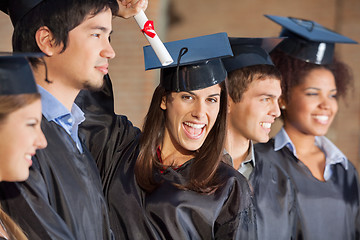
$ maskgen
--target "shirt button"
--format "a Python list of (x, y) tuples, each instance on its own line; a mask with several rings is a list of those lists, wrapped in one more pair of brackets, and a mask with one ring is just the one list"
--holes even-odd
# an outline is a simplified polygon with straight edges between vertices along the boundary
[(68, 120), (68, 123), (72, 123), (73, 121), (72, 117), (71, 119), (70, 117)]

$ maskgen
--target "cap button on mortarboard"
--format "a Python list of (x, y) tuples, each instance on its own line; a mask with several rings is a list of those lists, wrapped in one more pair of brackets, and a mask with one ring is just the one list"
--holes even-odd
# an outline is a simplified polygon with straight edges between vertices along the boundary
[(335, 43), (349, 43), (356, 44), (357, 42), (340, 34), (328, 29), (313, 21), (291, 17), (285, 17), (269, 15), (265, 15), (265, 16), (283, 27), (283, 29), (280, 35), (281, 36), (289, 37), (276, 48), (295, 58), (316, 64), (322, 65), (331, 63), (333, 58)]

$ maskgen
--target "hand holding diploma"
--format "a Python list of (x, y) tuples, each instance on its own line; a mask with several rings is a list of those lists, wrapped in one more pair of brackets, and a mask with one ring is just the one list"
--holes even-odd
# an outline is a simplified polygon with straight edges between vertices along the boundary
[(144, 12), (141, 10), (138, 14), (134, 16), (135, 19), (147, 39), (152, 47), (159, 60), (163, 66), (167, 66), (173, 62), (173, 60), (169, 53), (160, 39), (156, 33), (154, 29), (153, 21), (149, 21)]
[(117, 0), (119, 6), (119, 10), (117, 16), (121, 17), (126, 19), (134, 16), (140, 12), (141, 11), (145, 11), (148, 5), (148, 0)]
[(128, 18), (133, 16), (147, 39), (152, 47), (160, 62), (164, 66), (171, 64), (173, 60), (162, 42), (156, 33), (154, 29), (153, 21), (149, 21), (144, 12), (146, 9), (148, 4), (148, 0), (117, 0), (119, 7), (119, 11), (117, 15), (123, 18)]

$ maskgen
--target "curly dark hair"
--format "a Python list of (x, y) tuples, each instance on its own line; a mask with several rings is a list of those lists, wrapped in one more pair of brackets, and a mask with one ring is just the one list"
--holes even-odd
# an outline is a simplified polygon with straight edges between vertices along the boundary
[(337, 96), (340, 97), (345, 98), (348, 90), (352, 84), (353, 80), (353, 77), (349, 67), (344, 63), (335, 57), (334, 58), (332, 63), (327, 65), (319, 65), (303, 61), (292, 57), (279, 50), (275, 49), (270, 55), (274, 63), (278, 69), (281, 73), (282, 77), (281, 88), (282, 86), (282, 96), (285, 101), (289, 101), (290, 93), (293, 87), (297, 86), (303, 83), (304, 79), (311, 70), (324, 68), (332, 72), (334, 76), (337, 90)]

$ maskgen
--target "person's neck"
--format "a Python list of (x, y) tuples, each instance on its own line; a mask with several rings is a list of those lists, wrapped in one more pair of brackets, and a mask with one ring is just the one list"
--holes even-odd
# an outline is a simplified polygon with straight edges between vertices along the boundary
[(326, 158), (325, 154), (319, 147), (315, 145), (315, 135), (308, 135), (303, 133), (299, 131), (295, 128), (290, 125), (285, 125), (284, 128), (294, 145), (295, 145), (297, 158), (308, 168), (313, 176), (317, 179), (321, 181), (325, 181), (324, 177), (324, 173), (326, 164)]
[[(177, 143), (177, 141), (173, 139), (169, 136), (170, 137), (164, 137), (163, 143), (162, 144), (160, 148), (161, 150), (161, 158), (164, 165), (168, 165), (179, 166), (183, 164), (194, 157), (194, 152), (185, 149)], [(165, 135), (169, 134), (168, 133), (166, 129), (165, 131)]]
[(50, 93), (70, 111), (72, 107), (76, 97), (80, 91), (80, 90), (74, 88), (65, 84), (64, 83), (63, 79), (61, 79), (61, 77), (52, 76), (49, 72), (48, 75), (48, 79), (50, 82), (45, 81), (45, 71), (43, 67), (39, 66), (38, 68), (34, 69), (34, 76), (36, 80), (36, 83), (42, 87)]
[(291, 126), (291, 125), (287, 124), (284, 127), (284, 129), (294, 145), (296, 150), (297, 155), (307, 155), (307, 153), (314, 151), (314, 148), (317, 148), (314, 143), (315, 143), (315, 136), (313, 135), (308, 135), (301, 132)]
[(240, 134), (236, 134), (232, 131), (228, 129), (225, 144), (225, 148), (226, 150), (230, 155), (233, 161), (233, 165), (235, 169), (238, 169), (243, 161), (245, 160), (249, 152), (250, 142), (250, 140)]
[(169, 166), (171, 165), (176, 166), (180, 166), (191, 159), (195, 157), (194, 156), (193, 154), (182, 154), (178, 151), (174, 150), (173, 151), (169, 151), (169, 149), (165, 149), (161, 150), (161, 157), (163, 164)]

